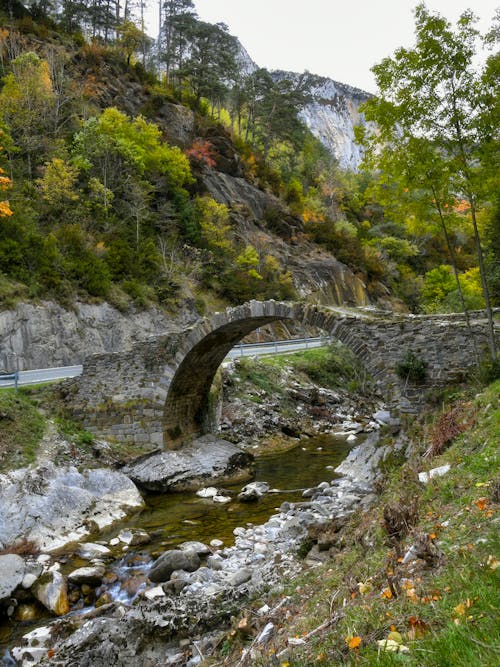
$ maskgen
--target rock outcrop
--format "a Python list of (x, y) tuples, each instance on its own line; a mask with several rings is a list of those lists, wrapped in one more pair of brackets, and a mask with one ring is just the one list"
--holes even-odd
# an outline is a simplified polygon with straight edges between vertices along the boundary
[(253, 462), (253, 456), (231, 443), (208, 434), (183, 447), (181, 451), (168, 451), (145, 456), (135, 463), (123, 468), (123, 472), (129, 477), (141, 488), (151, 492), (157, 492), (180, 491), (199, 488), (208, 480), (213, 483), (247, 478)]
[(21, 540), (32, 543), (34, 550), (53, 551), (68, 543), (80, 540), (96, 530), (101, 530), (124, 518), (129, 513), (143, 507), (142, 497), (133, 483), (122, 473), (102, 469), (90, 470), (83, 474), (73, 467), (58, 468), (48, 463), (33, 469), (20, 469), (0, 476), (0, 504), (2, 516), (0, 523), (0, 549), (10, 546)]
[(321, 142), (338, 161), (339, 165), (346, 169), (357, 170), (362, 158), (362, 149), (355, 141), (354, 126), (367, 124), (363, 114), (359, 110), (360, 105), (365, 102), (371, 97), (369, 93), (346, 84), (341, 83), (329, 78), (307, 73), (301, 74), (277, 70), (271, 73), (275, 80), (287, 79), (307, 86), (310, 99), (299, 115), (308, 128)]
[(0, 311), (0, 370), (13, 370), (18, 358), (20, 369), (44, 368), (78, 364), (89, 354), (129, 349), (135, 342), (146, 339), (151, 335), (156, 335), (175, 330), (183, 320), (186, 324), (195, 321), (197, 315), (187, 307), (174, 321), (156, 307), (141, 311), (135, 308), (122, 312), (107, 303), (95, 304), (76, 302), (73, 309), (69, 310), (54, 302), (44, 301), (38, 304), (22, 303), (11, 309)]

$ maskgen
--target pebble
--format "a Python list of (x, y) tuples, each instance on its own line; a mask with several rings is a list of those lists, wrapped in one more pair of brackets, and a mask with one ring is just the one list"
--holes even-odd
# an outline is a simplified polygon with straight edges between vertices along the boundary
[(221, 548), (224, 546), (224, 542), (222, 540), (218, 539), (212, 539), (210, 542), (210, 546), (217, 549)]

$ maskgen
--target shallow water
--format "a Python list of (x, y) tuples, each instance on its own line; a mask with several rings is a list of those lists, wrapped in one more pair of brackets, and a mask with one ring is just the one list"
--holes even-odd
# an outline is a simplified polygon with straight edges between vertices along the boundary
[[(238, 526), (244, 526), (248, 523), (258, 524), (263, 523), (277, 510), (283, 501), (296, 501), (302, 499), (302, 491), (292, 491), (313, 486), (338, 477), (334, 472), (334, 468), (339, 465), (353, 446), (346, 438), (327, 434), (301, 440), (294, 449), (261, 457), (256, 460), (255, 480), (269, 483), (271, 488), (279, 489), (281, 493), (268, 493), (256, 503), (240, 503), (235, 499), (243, 485), (224, 486), (221, 494), (232, 496), (232, 502), (220, 505), (211, 499), (198, 498), (194, 492), (174, 494), (156, 494), (146, 497), (147, 508), (126, 523), (128, 528), (140, 528), (154, 534), (154, 541), (142, 549), (149, 552), (162, 548), (175, 546), (186, 540), (197, 540), (208, 543), (215, 538), (223, 540), (226, 547), (234, 542), (233, 530)], [(359, 438), (354, 445), (363, 441)], [(114, 535), (120, 531), (114, 529)]]
[[(127, 602), (133, 599), (136, 589), (132, 595), (125, 590), (127, 580), (131, 581), (148, 569), (147, 563), (152, 554), (156, 555), (187, 540), (195, 540), (208, 543), (215, 538), (222, 540), (227, 547), (234, 543), (233, 528), (249, 524), (262, 524), (277, 511), (283, 501), (292, 502), (302, 500), (302, 489), (316, 485), (323, 481), (330, 481), (338, 476), (334, 471), (352, 448), (362, 443), (363, 435), (353, 443), (348, 443), (344, 437), (327, 434), (301, 440), (294, 449), (259, 457), (256, 461), (255, 481), (269, 482), (271, 489), (279, 489), (280, 493), (268, 493), (257, 502), (240, 503), (235, 499), (244, 484), (223, 487), (222, 494), (231, 496), (232, 500), (226, 504), (219, 504), (210, 499), (198, 498), (194, 492), (170, 494), (153, 494), (146, 497), (146, 508), (109, 531), (93, 536), (94, 540), (107, 541), (118, 535), (121, 530), (139, 528), (149, 533), (153, 538), (150, 544), (123, 551), (123, 542), (112, 550), (116, 560), (109, 568), (118, 575), (119, 581), (107, 589), (114, 599)], [(2, 656), (2, 647), (12, 646), (21, 635), (31, 630), (37, 625), (46, 624), (47, 618), (37, 623), (16, 623), (0, 629), (0, 667), (16, 664), (11, 661), (8, 653)], [(67, 572), (86, 564), (78, 558), (70, 558), (62, 571)]]

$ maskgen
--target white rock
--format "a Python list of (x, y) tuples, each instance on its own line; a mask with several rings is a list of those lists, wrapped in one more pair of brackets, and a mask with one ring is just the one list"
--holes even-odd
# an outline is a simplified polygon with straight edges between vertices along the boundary
[(217, 495), (213, 497), (213, 501), (217, 503), (223, 504), (231, 502), (231, 498), (227, 496)]
[(214, 548), (222, 548), (224, 544), (222, 540), (218, 539), (212, 539), (210, 542), (210, 546)]
[(79, 556), (85, 559), (89, 560), (93, 558), (106, 557), (111, 556), (111, 552), (109, 548), (103, 545), (98, 544), (88, 542), (90, 543), (84, 543), (80, 545), (77, 552)]
[(268, 622), (262, 631), (255, 640), (257, 644), (264, 644), (268, 642), (272, 637), (275, 633), (275, 628), (274, 623)]
[(34, 584), (38, 577), (31, 573), (27, 573), (24, 577), (22, 582), (22, 586), (24, 589), (28, 589)]
[(152, 600), (156, 598), (163, 597), (167, 596), (166, 595), (164, 591), (162, 586), (156, 586), (156, 587), (148, 589), (144, 591), (144, 595), (147, 599)]
[(432, 469), (427, 472), (422, 472), (418, 473), (418, 478), (421, 483), (428, 483), (430, 479), (442, 476), (449, 472), (452, 467), (448, 464)]
[(3, 555), (0, 555), (0, 600), (8, 598), (13, 591), (22, 583), (25, 573), (25, 561), (21, 556), (14, 554), (7, 554)]
[(198, 497), (205, 498), (213, 498), (218, 495), (218, 490), (214, 487), (206, 487), (197, 491), (196, 494)]

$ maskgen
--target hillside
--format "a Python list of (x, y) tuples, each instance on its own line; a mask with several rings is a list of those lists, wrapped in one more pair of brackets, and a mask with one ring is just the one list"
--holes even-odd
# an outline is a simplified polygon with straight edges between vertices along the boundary
[[(94, 15), (91, 4), (57, 10), (13, 2), (2, 12), (0, 118), (3, 199), (0, 203), (0, 290), (3, 366), (11, 366), (13, 355), (36, 349), (25, 363), (66, 363), (72, 357), (78, 360), (90, 343), (95, 352), (109, 349), (110, 341), (120, 345), (135, 337), (191, 321), (206, 312), (251, 299), (305, 299), (323, 303), (378, 306), (421, 312), (450, 311), (485, 306), (470, 207), (452, 192), (439, 205), (442, 216), (417, 183), (413, 192), (398, 176), (408, 172), (397, 169), (390, 184), (384, 181), (384, 170), (350, 171), (344, 167), (357, 165), (363, 149), (353, 138), (353, 125), (362, 118), (358, 106), (377, 102), (350, 86), (306, 73), (268, 72), (241, 56), (241, 46), (223, 25), (202, 23), (188, 0), (180, 14), (164, 17), (176, 39), (190, 45), (184, 52), (167, 44), (160, 58), (132, 20), (121, 23), (109, 15)], [(498, 301), (497, 204), (485, 195), (481, 200), (480, 221), (493, 299)], [(51, 361), (46, 341), (53, 340), (62, 324), (59, 355)], [(127, 322), (143, 312), (143, 334)], [(99, 334), (87, 334), (93, 318)], [(370, 135), (372, 121), (361, 126)]]

